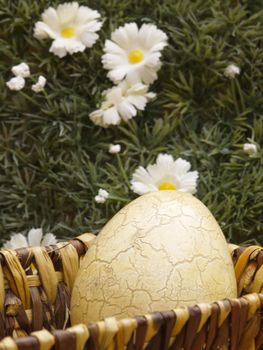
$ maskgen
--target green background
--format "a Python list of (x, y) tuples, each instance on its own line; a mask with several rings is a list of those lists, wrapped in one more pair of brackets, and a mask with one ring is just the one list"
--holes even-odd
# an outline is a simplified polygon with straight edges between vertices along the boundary
[[(49, 40), (41, 42), (33, 37), (34, 24), (48, 6), (63, 3), (58, 1), (0, 0), (0, 234), (2, 240), (15, 232), (26, 231), (32, 227), (42, 227), (62, 238), (74, 236), (86, 231), (97, 232), (113, 214), (136, 196), (130, 189), (129, 181), (133, 172), (138, 166), (153, 163), (160, 152), (166, 152), (190, 161), (193, 169), (200, 173), (197, 196), (209, 207), (221, 226), (227, 238), (234, 242), (263, 241), (263, 159), (262, 155), (263, 127), (263, 16), (261, 0), (225, 1), (152, 0), (78, 1), (101, 12), (104, 23), (96, 46), (81, 53), (61, 59), (48, 52), (51, 44)], [(100, 102), (102, 90), (112, 86), (101, 63), (104, 42), (117, 27), (131, 21), (142, 23), (153, 23), (166, 32), (169, 38), (169, 46), (163, 51), (163, 65), (158, 80), (150, 89), (158, 94), (156, 100), (148, 104), (147, 109), (126, 125), (104, 129), (93, 125), (88, 116)], [(4, 83), (12, 77), (11, 67), (23, 61), (30, 65), (32, 76), (27, 82), (26, 88), (20, 92), (11, 92)], [(45, 92), (37, 95), (31, 91), (31, 85), (41, 73), (48, 79)], [(224, 70), (231, 62), (241, 67), (241, 73), (234, 81), (224, 77)], [(242, 145), (252, 139), (258, 146), (260, 152), (253, 158), (243, 153)], [(112, 194), (105, 204), (97, 204), (93, 199), (101, 186)], [(117, 155), (108, 154), (109, 143), (120, 143), (123, 151)]]

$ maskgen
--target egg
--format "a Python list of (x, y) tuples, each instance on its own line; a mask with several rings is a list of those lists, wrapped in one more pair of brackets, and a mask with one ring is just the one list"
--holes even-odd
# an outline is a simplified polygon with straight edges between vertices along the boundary
[(212, 214), (203, 203), (190, 194), (174, 191), (159, 191), (142, 196), (133, 201), (118, 212), (105, 226), (99, 234), (95, 242), (87, 252), (77, 276), (73, 290), (71, 304), (71, 315), (73, 324), (94, 322), (114, 315), (117, 319), (146, 314), (156, 311), (170, 310), (181, 306), (212, 302), (220, 299), (237, 297), (237, 288), (233, 264), (224, 235)]

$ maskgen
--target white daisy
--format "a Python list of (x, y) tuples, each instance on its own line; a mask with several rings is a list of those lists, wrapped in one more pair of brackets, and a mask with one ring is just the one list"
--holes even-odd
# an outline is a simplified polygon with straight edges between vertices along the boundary
[(106, 127), (110, 125), (116, 125), (120, 124), (121, 120), (127, 121), (137, 115), (137, 110), (143, 111), (146, 105), (149, 100), (155, 97), (155, 93), (148, 92), (149, 87), (140, 83), (135, 84), (131, 86), (126, 81), (122, 81), (119, 85), (108, 90), (104, 92), (105, 98), (100, 108), (90, 114), (90, 119), (96, 124), (101, 126)]
[(23, 62), (18, 65), (12, 67), (12, 72), (15, 76), (19, 76), (23, 78), (26, 78), (30, 76), (30, 69), (28, 65), (25, 63)]
[(227, 66), (224, 72), (224, 75), (228, 78), (232, 79), (236, 77), (235, 76), (240, 74), (240, 69), (237, 65), (233, 64), (231, 64)]
[(197, 171), (190, 171), (191, 164), (187, 161), (180, 158), (174, 160), (172, 156), (167, 154), (159, 154), (156, 161), (156, 164), (148, 165), (146, 169), (141, 166), (137, 168), (132, 177), (131, 183), (132, 187), (131, 187), (134, 192), (140, 195), (150, 192), (154, 192), (160, 190), (175, 190), (183, 192), (189, 192), (193, 194), (196, 192), (198, 173)]
[(95, 201), (98, 203), (104, 203), (107, 199), (109, 197), (109, 193), (105, 190), (103, 189), (99, 189), (98, 193), (99, 194), (95, 196)]
[(44, 39), (48, 37), (52, 38), (53, 42), (49, 51), (60, 57), (64, 57), (67, 53), (71, 54), (84, 51), (86, 47), (92, 47), (98, 38), (98, 34), (95, 33), (100, 30), (102, 23), (96, 20), (101, 17), (97, 10), (93, 10), (86, 6), (81, 6), (76, 2), (60, 4), (57, 8), (49, 7), (42, 15), (42, 21), (36, 23), (34, 30), (34, 36), (39, 39)]
[(44, 246), (53, 245), (57, 243), (57, 241), (55, 235), (51, 233), (48, 233), (43, 236), (43, 232), (41, 228), (37, 228), (39, 229), (31, 229), (28, 233), (27, 237), (20, 233), (12, 235), (10, 240), (5, 243), (3, 247), (9, 249), (16, 249), (28, 247), (33, 246)]
[(32, 85), (32, 90), (37, 93), (41, 92), (43, 91), (46, 84), (47, 80), (44, 76), (39, 76), (37, 83)]
[(106, 41), (104, 49), (105, 54), (102, 57), (102, 62), (105, 69), (109, 70), (108, 76), (114, 83), (119, 82), (126, 78), (130, 83), (138, 82), (142, 82), (146, 84), (150, 84), (157, 79), (157, 72), (161, 66), (160, 58), (161, 56), (161, 52), (167, 44), (167, 36), (163, 31), (158, 29), (155, 25), (149, 24), (143, 24), (140, 29), (138, 27), (136, 23), (130, 23), (118, 28), (112, 33), (111, 40)]
[(251, 155), (255, 155), (257, 152), (257, 146), (255, 144), (251, 143), (245, 143), (243, 146), (243, 151), (247, 154), (251, 156)]
[(121, 150), (121, 145), (119, 144), (111, 144), (109, 147), (109, 153), (114, 154), (116, 154), (120, 152)]
[(25, 79), (23, 77), (19, 76), (18, 76), (10, 79), (6, 84), (9, 89), (14, 91), (18, 91), (23, 89), (25, 85)]

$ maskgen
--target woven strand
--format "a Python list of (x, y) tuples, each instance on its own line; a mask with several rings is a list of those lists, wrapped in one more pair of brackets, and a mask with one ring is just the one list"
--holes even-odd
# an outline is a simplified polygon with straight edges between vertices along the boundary
[(3, 339), (0, 344), (0, 350), (18, 350), (18, 348), (14, 340), (10, 337), (7, 337)]
[(56, 275), (53, 264), (47, 252), (44, 248), (40, 247), (33, 247), (32, 250), (40, 277), (43, 287), (51, 303), (54, 304), (55, 300), (56, 300), (57, 290), (58, 281)]
[[(255, 246), (244, 248), (231, 245), (229, 249), (232, 255), (238, 280), (238, 286), (240, 293), (253, 292), (238, 299), (224, 300), (211, 304), (199, 304), (193, 307), (184, 307), (170, 311), (160, 313), (156, 313), (118, 321), (113, 317), (89, 326), (79, 325), (69, 328), (65, 331), (59, 330), (51, 332), (46, 331), (34, 332), (24, 338), (13, 339), (9, 337), (0, 342), (0, 350), (26, 350), (32, 343), (32, 349), (48, 350), (52, 348), (59, 350), (66, 349), (68, 343), (72, 350), (81, 350), (85, 347), (90, 350), (170, 350), (174, 349), (195, 350), (205, 349), (210, 350), (258, 350), (262, 348), (263, 342), (263, 331), (261, 323), (263, 304), (263, 295), (259, 293), (263, 285), (263, 252), (261, 247)], [(68, 322), (69, 292), (72, 287), (80, 262), (86, 251), (92, 244), (95, 238), (92, 234), (86, 234), (68, 243), (57, 244), (57, 248), (23, 249), (18, 252), (4, 251), (2, 263), (5, 292), (5, 319), (3, 325), (4, 329), (1, 334), (12, 334), (16, 336), (28, 335), (30, 331), (33, 315), (38, 316), (40, 323), (33, 323), (37, 327), (52, 329), (58, 324), (60, 329)], [(31, 293), (32, 305), (26, 308), (26, 293), (21, 289), (21, 284), (26, 286)], [(11, 273), (13, 265), (16, 267), (15, 274)], [(49, 281), (52, 274), (52, 282)]]
[(39, 349), (42, 350), (50, 350), (55, 343), (55, 339), (53, 335), (49, 332), (46, 330), (42, 330), (40, 331), (31, 333), (31, 337), (32, 336), (36, 337), (39, 343)]
[(135, 319), (124, 319), (118, 322), (118, 328), (119, 330), (116, 336), (116, 341), (117, 349), (124, 349), (125, 347), (128, 343), (133, 333), (136, 329), (137, 327), (137, 323)]
[(250, 255), (256, 251), (261, 250), (262, 250), (262, 248), (258, 246), (251, 246), (247, 248), (246, 248), (242, 254), (240, 256), (235, 266), (235, 271), (237, 283), (239, 283), (241, 276), (246, 267), (249, 260)]
[(78, 324), (80, 325), (77, 325), (67, 329), (67, 331), (72, 333), (75, 334), (76, 338), (76, 346), (75, 350), (83, 350), (84, 346), (86, 343), (89, 337), (89, 331), (87, 327), (83, 324)]
[(63, 244), (58, 244), (58, 247), (63, 249), (60, 249), (62, 263), (65, 283), (69, 289), (70, 293), (72, 290), (73, 286), (79, 267), (79, 257), (77, 253), (75, 248), (70, 244), (67, 244), (63, 246)]
[(4, 285), (5, 284), (4, 281), (4, 276), (2, 266), (0, 263), (0, 313), (3, 313), (4, 309), (5, 290)]
[(204, 325), (207, 321), (211, 314), (212, 309), (210, 304), (199, 304), (197, 306), (200, 308), (201, 312), (201, 318), (197, 332), (200, 332)]
[(30, 308), (30, 293), (25, 272), (20, 263), (15, 251), (9, 250), (4, 250), (0, 252), (4, 257), (6, 266), (4, 266), (3, 270), (7, 280), (10, 286), (10, 288), (13, 292), (16, 295), (20, 298), (22, 303), (26, 309)]
[(118, 331), (118, 324), (115, 318), (113, 317), (111, 318), (106, 318), (104, 322), (100, 322), (98, 323), (99, 333), (99, 340), (100, 350), (114, 350), (114, 348), (113, 339)]

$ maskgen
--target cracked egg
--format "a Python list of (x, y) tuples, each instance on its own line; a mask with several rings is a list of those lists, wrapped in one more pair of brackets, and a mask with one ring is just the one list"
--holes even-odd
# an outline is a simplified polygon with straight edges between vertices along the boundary
[(234, 269), (225, 238), (215, 219), (208, 209), (196, 198), (190, 194), (174, 191), (159, 191), (139, 197), (121, 210), (107, 223), (98, 236), (95, 242), (87, 252), (77, 276), (72, 295), (71, 310), (73, 324), (94, 322), (114, 315), (117, 319), (177, 308), (181, 306), (212, 302), (220, 299), (236, 297), (237, 293)]

